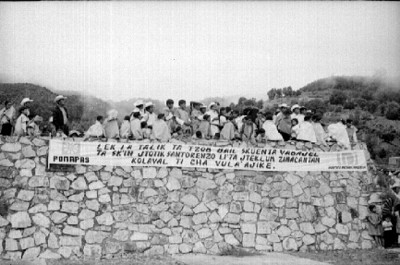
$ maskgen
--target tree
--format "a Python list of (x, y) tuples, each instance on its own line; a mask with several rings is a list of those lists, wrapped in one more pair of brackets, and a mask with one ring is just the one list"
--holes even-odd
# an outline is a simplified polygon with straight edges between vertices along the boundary
[(347, 97), (345, 93), (341, 91), (335, 90), (331, 95), (329, 99), (329, 102), (334, 105), (341, 105), (345, 102)]
[(349, 109), (351, 110), (355, 108), (356, 107), (356, 103), (355, 105), (354, 101), (350, 100), (347, 100), (344, 104), (344, 106), (343, 104), (344, 109)]
[(267, 94), (269, 98), (269, 100), (271, 100), (275, 99), (276, 94), (276, 90), (277, 89), (273, 88), (269, 90)]
[(308, 109), (314, 110), (321, 113), (325, 113), (327, 110), (327, 104), (321, 100), (319, 99), (314, 99), (304, 103), (305, 107)]
[(282, 98), (282, 89), (277, 89), (276, 92), (276, 98), (279, 98), (277, 99)]

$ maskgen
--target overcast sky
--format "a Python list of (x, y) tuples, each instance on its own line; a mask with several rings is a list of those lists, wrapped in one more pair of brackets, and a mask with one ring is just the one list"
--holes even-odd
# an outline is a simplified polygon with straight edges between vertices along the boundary
[(199, 99), (206, 97), (239, 95), (248, 96), (265, 94), (269, 88), (290, 86), (297, 89), (317, 79), (334, 75), (372, 75), (378, 72), (391, 76), (400, 74), (400, 3), (393, 2), (161, 2), (37, 2), (33, 3), (0, 3), (0, 82), (28, 82), (60, 90), (77, 90), (107, 99), (120, 100), (135, 97), (150, 97), (164, 100), (170, 97), (174, 98)]

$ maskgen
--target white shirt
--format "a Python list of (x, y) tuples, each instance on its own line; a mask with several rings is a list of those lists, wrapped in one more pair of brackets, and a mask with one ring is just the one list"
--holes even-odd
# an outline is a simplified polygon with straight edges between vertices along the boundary
[(308, 142), (316, 143), (317, 141), (313, 126), (310, 122), (306, 121), (302, 122), (304, 123), (299, 124), (299, 130), (296, 139), (299, 140), (310, 141)]
[[(210, 129), (212, 138), (216, 133), (219, 133), (220, 131), (218, 125), (219, 127), (219, 121), (218, 117), (219, 115), (217, 111), (213, 110), (210, 110), (206, 112), (210, 117), (211, 128)], [(216, 118), (218, 119), (216, 120), (212, 121)]]
[(350, 143), (346, 128), (346, 126), (341, 122), (337, 122), (339, 123), (332, 124), (328, 126), (328, 132), (329, 136), (336, 140), (338, 144), (343, 146), (348, 149), (350, 149)]
[(283, 138), (281, 134), (279, 133), (275, 124), (272, 120), (266, 120), (263, 124), (262, 128), (265, 130), (265, 137), (267, 140), (276, 141), (283, 141)]
[(18, 136), (26, 135), (27, 131), (27, 123), (29, 122), (29, 118), (24, 114), (22, 113), (17, 119), (16, 121), (14, 134)]
[(133, 135), (135, 140), (141, 140), (143, 139), (143, 135), (141, 127), (141, 120), (137, 119), (139, 118), (133, 118), (132, 116), (130, 123), (131, 127), (131, 131)]
[(100, 137), (105, 135), (104, 127), (103, 126), (99, 121), (96, 121), (96, 123), (90, 127), (86, 133), (86, 136), (89, 137), (89, 136), (96, 137)]
[(146, 121), (148, 126), (152, 126), (154, 122), (157, 118), (156, 114), (154, 112), (152, 113), (146, 112), (143, 117), (142, 121)]
[(128, 138), (131, 134), (130, 122), (126, 120), (125, 119), (121, 125), (120, 130), (120, 137), (124, 139)]
[(291, 120), (296, 119), (297, 119), (299, 124), (303, 122), (304, 122), (304, 116), (305, 115), (301, 114), (292, 113), (291, 116)]

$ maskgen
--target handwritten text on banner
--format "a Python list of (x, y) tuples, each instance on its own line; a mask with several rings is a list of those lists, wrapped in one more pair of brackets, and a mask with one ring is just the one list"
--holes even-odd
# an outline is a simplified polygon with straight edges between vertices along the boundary
[(321, 152), (279, 149), (218, 147), (164, 143), (127, 143), (95, 142), (79, 142), (56, 140), (50, 140), (49, 164), (77, 164), (115, 166), (152, 166), (209, 168), (222, 169), (239, 169), (263, 171), (367, 171), (367, 166), (364, 151), (359, 150), (336, 152)]

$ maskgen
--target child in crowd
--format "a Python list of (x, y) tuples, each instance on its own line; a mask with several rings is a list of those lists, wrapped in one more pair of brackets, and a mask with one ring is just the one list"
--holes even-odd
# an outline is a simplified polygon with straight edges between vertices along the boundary
[(297, 119), (295, 118), (294, 117), (291, 121), (292, 126), (291, 135), (291, 139), (295, 140), (296, 138), (297, 140), (297, 136), (299, 132), (299, 123)]
[(183, 131), (182, 127), (179, 126), (179, 128), (178, 126), (175, 132), (172, 136), (172, 138), (182, 141), (183, 141), (184, 137), (185, 139), (188, 134), (187, 133)]
[(37, 115), (33, 117), (33, 115), (30, 115), (30, 121), (27, 128), (28, 128), (27, 135), (30, 136), (39, 136), (41, 135), (41, 131), (39, 126), (38, 124), (43, 121), (43, 118)]
[(134, 139), (137, 140), (142, 140), (143, 138), (143, 136), (141, 124), (141, 118), (140, 109), (136, 108), (135, 108), (132, 113), (130, 120), (130, 125), (132, 134)]
[(255, 143), (256, 130), (256, 126), (248, 115), (243, 120), (243, 125), (241, 131), (241, 137), (242, 141), (253, 143)]
[(192, 137), (193, 139), (198, 140), (202, 139), (203, 138), (202, 135), (201, 131), (196, 131), (196, 132)]
[(378, 247), (382, 247), (383, 245), (383, 241), (382, 237), (383, 231), (381, 220), (382, 221), (381, 217), (376, 211), (376, 206), (374, 205), (369, 205), (369, 213), (367, 217), (368, 223), (368, 230), (369, 234), (373, 239), (374, 237), (375, 242)]
[(103, 116), (97, 116), (95, 124), (92, 125), (88, 130), (85, 135), (85, 138), (91, 137), (95, 137), (100, 138), (105, 136), (105, 131), (103, 126), (103, 122), (104, 120)]
[(202, 121), (200, 121), (200, 124), (198, 130), (199, 131), (201, 132), (203, 140), (204, 139), (209, 139), (211, 135), (210, 123), (211, 118), (210, 115), (206, 114), (205, 114)]
[[(141, 121), (141, 128), (143, 139), (149, 139), (151, 134), (151, 129), (148, 128), (148, 125), (146, 121)], [(154, 121), (153, 122), (154, 124)]]
[(266, 143), (265, 132), (266, 131), (262, 128), (261, 128), (257, 130), (256, 135), (257, 135), (256, 138), (256, 143)]
[(147, 102), (145, 105), (145, 112), (143, 117), (142, 120), (146, 122), (149, 129), (153, 128), (152, 127), (152, 125), (157, 118), (156, 114), (154, 112), (154, 104), (151, 102)]
[(20, 114), (16, 121), (14, 134), (17, 136), (23, 136), (27, 135), (28, 124), (29, 120), (28, 115), (29, 117), (29, 108), (25, 106), (24, 106), (19, 109)]
[(386, 216), (384, 219), (383, 223), (382, 221), (382, 225), (384, 232), (383, 234), (384, 238), (384, 247), (387, 248), (391, 247), (393, 242), (392, 241), (392, 233), (393, 225), (391, 221), (391, 217), (390, 216)]
[(357, 134), (356, 136), (357, 129), (353, 124), (353, 123), (352, 119), (347, 119), (346, 122), (346, 129), (350, 142), (351, 145), (357, 144), (358, 143)]
[(123, 139), (128, 139), (131, 135), (130, 121), (130, 117), (127, 115), (125, 116), (120, 128), (120, 137)]

